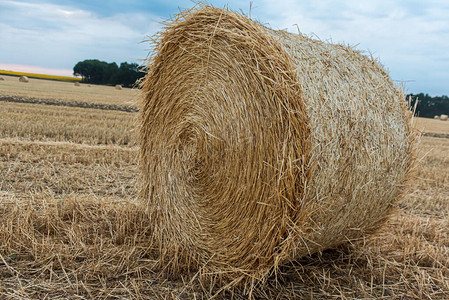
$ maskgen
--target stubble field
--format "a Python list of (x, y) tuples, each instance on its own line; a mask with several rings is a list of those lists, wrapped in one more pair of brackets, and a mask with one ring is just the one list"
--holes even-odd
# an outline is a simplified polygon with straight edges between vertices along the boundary
[(68, 101), (76, 101), (109, 104), (132, 105), (135, 101), (138, 90), (125, 88), (121, 90), (115, 90), (114, 87), (99, 85), (94, 85), (82, 84), (79, 86), (75, 86), (74, 83), (60, 81), (56, 81), (37, 79), (30, 79), (28, 83), (19, 82), (17, 77), (12, 76), (0, 75), (4, 79), (0, 85), (0, 95), (32, 97), (44, 99), (52, 99)]
[[(219, 288), (205, 288), (194, 277), (168, 280), (161, 276), (164, 268), (158, 262), (158, 249), (152, 246), (151, 225), (145, 213), (145, 205), (138, 201), (139, 171), (137, 161), (137, 148), (134, 133), (136, 113), (111, 110), (24, 103), (0, 102), (0, 299), (148, 299), (235, 298), (248, 298), (239, 288), (219, 293)], [(276, 277), (254, 290), (252, 296), (256, 298), (288, 298), (349, 299), (358, 298), (449, 299), (449, 138), (424, 136), (419, 147), (416, 177), (410, 184), (410, 194), (398, 203), (396, 213), (380, 231), (371, 237), (308, 257), (300, 259), (297, 263), (282, 267)], [(19, 83), (15, 77), (2, 76), (7, 79), (0, 82), (0, 95), (50, 99), (119, 105), (133, 105), (138, 91), (128, 89), (116, 90), (112, 87), (90, 86), (75, 87), (72, 83), (56, 82), (33, 79), (28, 83)], [(418, 119), (416, 128), (428, 133), (449, 134), (449, 123), (437, 120)]]

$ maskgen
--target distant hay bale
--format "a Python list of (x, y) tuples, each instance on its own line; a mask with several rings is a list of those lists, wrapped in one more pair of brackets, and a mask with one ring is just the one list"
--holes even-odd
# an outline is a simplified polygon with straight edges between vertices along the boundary
[(266, 278), (279, 264), (359, 238), (377, 229), (385, 220), (401, 195), (413, 160), (414, 138), (410, 124), (411, 115), (405, 107), (404, 95), (393, 83), (379, 63), (346, 46), (330, 44), (287, 32), (271, 30), (238, 13), (206, 6), (180, 15), (161, 33), (155, 46), (155, 53), (148, 62), (148, 73), (142, 83), (142, 106), (140, 112), (140, 154), (143, 179), (142, 197), (147, 204), (154, 227), (154, 237), (159, 245), (161, 265), (170, 276), (202, 269), (205, 278), (214, 277), (215, 282), (246, 283)]
[(76, 86), (80, 86), (82, 85), (78, 82), (75, 82), (74, 85)]
[(444, 121), (448, 120), (449, 116), (445, 114), (441, 114), (443, 115), (440, 115), (439, 119), (443, 121)]
[(439, 119), (439, 117), (440, 116), (436, 115), (435, 114), (434, 119)]
[(115, 89), (120, 90), (122, 90), (122, 86), (118, 84), (116, 86), (115, 84)]
[(28, 83), (29, 81), (28, 77), (26, 76), (20, 76), (19, 79), (20, 82), (23, 82)]
[(0, 77), (0, 81), (4, 81), (4, 78), (2, 77)]

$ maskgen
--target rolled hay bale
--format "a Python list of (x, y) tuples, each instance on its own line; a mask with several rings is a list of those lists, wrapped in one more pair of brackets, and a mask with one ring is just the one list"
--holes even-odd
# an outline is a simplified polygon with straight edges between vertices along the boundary
[(405, 98), (379, 63), (346, 46), (330, 44), (287, 32), (272, 30), (238, 13), (206, 6), (181, 14), (157, 36), (154, 53), (148, 61), (148, 73), (142, 83), (142, 105), (140, 111), (140, 154), (143, 179), (142, 199), (146, 202), (154, 227), (154, 237), (160, 248), (160, 262), (168, 276), (201, 270), (206, 278), (214, 277), (213, 282), (250, 284), (254, 280), (264, 280), (279, 264), (359, 238), (377, 229), (384, 221), (401, 195), (413, 160), (414, 138), (410, 124), (411, 115), (405, 107)]
[(4, 78), (2, 77), (0, 77), (0, 81), (4, 81)]
[(122, 86), (118, 84), (116, 86), (115, 84), (115, 89), (120, 90), (122, 90)]
[(80, 86), (82, 85), (78, 82), (75, 82), (74, 85), (76, 86)]
[(436, 116), (435, 114), (434, 119), (439, 119), (440, 118), (437, 114)]
[(28, 77), (26, 76), (20, 76), (19, 78), (19, 82), (23, 82), (28, 83), (29, 81)]
[(440, 115), (439, 119), (443, 121), (444, 121), (448, 120), (449, 116), (445, 114), (441, 114), (443, 115)]

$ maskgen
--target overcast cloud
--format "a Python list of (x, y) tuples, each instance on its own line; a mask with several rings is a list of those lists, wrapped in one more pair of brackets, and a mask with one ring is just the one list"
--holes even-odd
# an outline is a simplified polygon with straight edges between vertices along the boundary
[[(393, 79), (406, 82), (406, 87), (409, 92), (426, 92), (433, 95), (449, 94), (449, 2), (440, 0), (422, 1), (390, 1), (384, 0), (370, 1), (354, 0), (332, 1), (327, 0), (309, 1), (293, 1), (253, 0), (251, 6), (251, 17), (276, 29), (286, 29), (291, 32), (297, 32), (297, 28), (304, 34), (309, 36), (314, 34), (322, 40), (326, 40), (353, 45), (362, 50), (368, 50), (388, 68)], [(141, 43), (148, 35), (152, 35), (160, 29), (160, 21), (168, 18), (182, 8), (191, 7), (195, 4), (189, 1), (140, 0), (122, 1), (118, 0), (110, 1), (37, 1), (31, 0), (20, 1), (0, 0), (0, 67), (7, 65), (24, 65), (39, 68), (64, 69), (67, 76), (77, 62), (85, 59), (94, 58), (111, 62), (139, 62), (146, 57), (149, 47), (148, 43)], [(211, 1), (215, 6), (222, 7), (228, 4), (230, 9), (243, 11), (249, 13), (250, 1)]]

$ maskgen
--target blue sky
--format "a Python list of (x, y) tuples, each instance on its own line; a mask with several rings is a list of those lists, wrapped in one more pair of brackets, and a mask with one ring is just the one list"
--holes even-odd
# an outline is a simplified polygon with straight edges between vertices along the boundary
[[(328, 0), (303, 1), (283, 0), (252, 0), (251, 16), (274, 29), (284, 29), (295, 33), (298, 27), (303, 34), (316, 36), (323, 40), (354, 45), (359, 49), (369, 51), (382, 62), (398, 85), (404, 84), (407, 92), (424, 92), (433, 95), (449, 94), (449, 0), (403, 1), (379, 0), (375, 1), (355, 0), (332, 1)], [(69, 75), (74, 65), (81, 60), (95, 58), (111, 62), (139, 62), (147, 56), (150, 45), (141, 42), (161, 29), (160, 21), (165, 20), (182, 9), (194, 6), (194, 2), (188, 1), (155, 0), (151, 1), (137, 0), (124, 1), (116, 0), (108, 1), (86, 0), (68, 1), (0, 0), (0, 69), (16, 69)], [(249, 13), (250, 0), (208, 1), (215, 6), (222, 7), (226, 5), (231, 9)]]

